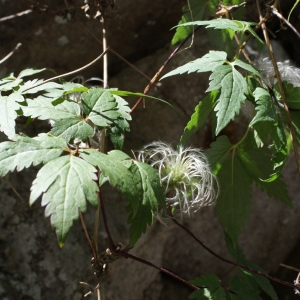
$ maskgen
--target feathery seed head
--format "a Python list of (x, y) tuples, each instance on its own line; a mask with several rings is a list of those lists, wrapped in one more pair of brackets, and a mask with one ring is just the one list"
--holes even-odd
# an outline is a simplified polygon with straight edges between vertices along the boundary
[(167, 199), (172, 206), (179, 206), (180, 212), (187, 213), (189, 214), (191, 210), (196, 211), (201, 207), (213, 204), (218, 194), (214, 188), (214, 184), (218, 189), (218, 184), (215, 176), (211, 173), (208, 161), (206, 157), (200, 149), (194, 148), (184, 148), (180, 145), (178, 150), (174, 150), (170, 145), (159, 141), (156, 141), (144, 147), (138, 154), (138, 160), (149, 164), (157, 170), (163, 187), (168, 198)]

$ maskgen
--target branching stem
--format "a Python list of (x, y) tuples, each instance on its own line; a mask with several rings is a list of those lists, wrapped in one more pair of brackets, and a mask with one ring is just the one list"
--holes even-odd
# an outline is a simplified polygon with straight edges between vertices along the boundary
[(253, 269), (238, 263), (229, 260), (222, 257), (213, 251), (208, 247), (200, 240), (188, 229), (177, 221), (173, 216), (170, 205), (168, 205), (168, 213), (174, 223), (182, 229), (195, 240), (206, 250), (214, 256), (220, 260), (224, 262), (251, 272), (259, 275), (273, 281), (300, 291), (300, 287), (298, 287), (295, 285), (288, 282), (283, 281), (277, 278), (273, 277), (269, 275)]
[[(295, 132), (294, 131), (291, 117), (289, 109), (287, 103), (287, 101), (282, 81), (280, 73), (277, 64), (270, 41), (267, 29), (265, 24), (264, 21), (261, 25), (266, 43), (268, 48), (270, 57), (274, 68), (275, 73), (275, 77), (277, 78), (278, 83), (281, 96), (283, 101), (284, 107), (286, 114), (289, 128), (294, 150), (295, 159), (297, 164), (299, 174), (300, 176), (300, 162), (298, 150), (298, 146), (296, 140)], [(262, 15), (262, 12), (260, 4), (260, 0), (256, 0), (257, 7), (259, 15), (260, 21), (264, 19)]]

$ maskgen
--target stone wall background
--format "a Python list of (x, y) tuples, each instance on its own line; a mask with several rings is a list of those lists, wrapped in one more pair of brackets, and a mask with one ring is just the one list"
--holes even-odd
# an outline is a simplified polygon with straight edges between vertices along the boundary
[[(82, 299), (88, 288), (78, 285), (79, 280), (95, 285), (90, 262), (91, 254), (79, 222), (74, 225), (63, 249), (58, 249), (55, 234), (38, 201), (32, 207), (28, 207), (29, 189), (38, 167), (17, 173), (13, 173), (0, 180), (0, 299), (44, 300), (51, 299)], [(66, 4), (61, 0), (49, 1), (43, 0), (40, 5), (48, 4), (48, 12), (44, 14), (37, 12), (0, 23), (0, 58), (4, 57), (20, 41), (23, 45), (12, 57), (0, 66), (1, 77), (12, 71), (16, 73), (27, 67), (50, 67), (60, 74), (76, 69), (91, 61), (102, 52), (102, 46), (80, 28), (74, 20), (67, 21), (62, 18)], [(153, 76), (173, 50), (169, 45), (173, 33), (168, 30), (178, 23), (184, 1), (123, 0), (118, 2), (120, 16), (108, 22), (108, 44), (149, 76)], [(247, 257), (260, 265), (268, 272), (274, 273), (279, 270), (279, 263), (287, 261), (295, 267), (299, 267), (297, 252), (300, 234), (299, 221), (299, 179), (293, 157), (283, 171), (295, 209), (292, 210), (254, 189), (253, 206), (251, 217), (240, 239), (240, 243)], [(163, 80), (161, 85), (150, 91), (152, 95), (169, 101), (176, 108), (177, 114), (167, 106), (158, 102), (147, 100), (145, 109), (141, 106), (134, 112), (130, 132), (127, 136), (125, 151), (135, 150), (154, 140), (161, 140), (176, 144), (195, 106), (203, 96), (208, 82), (207, 74), (192, 74)], [(157, 222), (138, 243), (131, 253), (171, 270), (186, 279), (209, 273), (223, 276), (231, 267), (215, 259), (181, 231), (172, 225), (165, 227)], [(190, 291), (183, 286), (155, 270), (130, 260), (120, 259), (110, 266), (102, 287), (103, 299), (137, 300), (142, 299), (187, 299)], [(222, 229), (214, 214), (214, 206), (202, 209), (190, 218), (184, 218), (183, 223), (219, 255), (229, 258), (225, 247)], [(103, 191), (112, 234), (115, 242), (128, 243), (128, 229), (126, 225), (125, 201), (107, 185)], [(147, 84), (147, 80), (110, 53), (109, 58), (110, 86), (124, 90), (141, 92)], [(213, 48), (208, 41), (205, 30), (198, 30), (192, 48), (178, 54), (170, 63), (166, 72), (186, 62), (201, 56)], [(29, 8), (35, 1), (0, 1), (0, 18)], [(92, 31), (97, 37), (101, 38), (101, 26), (97, 20), (87, 20), (79, 8), (83, 1), (67, 1), (76, 11), (75, 17)], [(277, 36), (283, 40), (282, 45), (291, 50), (288, 55), (296, 61), (299, 41), (287, 31), (281, 32)], [(209, 127), (192, 137), (191, 144), (197, 147), (207, 147), (211, 141)], [(99, 62), (81, 74), (86, 77), (101, 76), (101, 65)], [(25, 129), (31, 136), (48, 125), (38, 122)], [(241, 119), (227, 130), (229, 134), (238, 128), (242, 131), (246, 121)], [(106, 248), (104, 230), (101, 226), (99, 234), (99, 246), (102, 251)], [(93, 209), (89, 206), (88, 212), (84, 215), (87, 225), (92, 227)], [(282, 292), (285, 298), (279, 299), (294, 299), (293, 292), (287, 289)], [(281, 1), (284, 10), (294, 1)], [(293, 15), (292, 23), (297, 25), (297, 10)], [(275, 30), (279, 25), (276, 20), (269, 26)], [(255, 14), (249, 11), (248, 19), (255, 19)], [(18, 191), (22, 199), (16, 196), (11, 185)], [(129, 99), (131, 106), (137, 99)], [(293, 273), (290, 282), (298, 275)], [(53, 76), (49, 71), (44, 77)]]

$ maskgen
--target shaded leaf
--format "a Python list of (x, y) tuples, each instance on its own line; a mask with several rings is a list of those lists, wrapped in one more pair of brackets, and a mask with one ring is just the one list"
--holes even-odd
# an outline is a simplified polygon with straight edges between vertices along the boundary
[(28, 106), (22, 106), (23, 114), (26, 116), (30, 116), (33, 118), (38, 118), (42, 120), (57, 120), (74, 118), (75, 117), (80, 118), (81, 110), (80, 106), (76, 103), (72, 101), (64, 101), (60, 104), (54, 106), (50, 99), (44, 96), (40, 96), (32, 100), (27, 100)]
[(209, 116), (215, 104), (215, 99), (217, 96), (218, 92), (212, 92), (208, 95), (201, 101), (199, 103), (195, 108), (195, 111), (191, 117), (191, 118), (187, 125), (184, 129), (183, 135), (181, 137), (179, 143), (180, 145), (184, 145), (188, 140), (191, 136), (201, 129), (207, 121), (207, 119)]
[(201, 58), (197, 59), (177, 68), (174, 70), (164, 75), (161, 79), (163, 79), (167, 77), (179, 74), (196, 72), (200, 73), (201, 72), (207, 72), (212, 71), (218, 67), (218, 66), (222, 66), (227, 60), (226, 61), (227, 55), (227, 53), (222, 51), (208, 51), (210, 52), (206, 54)]
[(46, 163), (60, 156), (63, 150), (67, 148), (67, 144), (63, 139), (52, 137), (48, 135), (43, 133), (37, 137), (33, 138), (28, 137), (24, 135), (15, 135), (11, 137), (12, 141), (4, 142), (0, 143), (0, 175), (5, 176), (9, 171), (13, 171), (15, 170), (20, 171), (33, 165), (37, 165), (41, 163)]
[(237, 242), (237, 239), (246, 222), (249, 218), (250, 212), (252, 205), (251, 200), (252, 194), (251, 185), (252, 181), (249, 177), (246, 170), (243, 167), (239, 160), (233, 156), (226, 159), (218, 173), (218, 175), (220, 190), (220, 194), (217, 200), (216, 209), (216, 213), (224, 229), (234, 242)]
[(18, 116), (16, 111), (20, 108), (20, 106), (18, 102), (20, 102), (24, 101), (24, 100), (23, 96), (19, 93), (17, 92), (13, 92), (15, 93), (12, 93), (8, 96), (1, 96), (0, 94), (0, 130), (6, 134), (9, 137), (15, 134), (15, 120)]
[(218, 170), (220, 169), (221, 165), (225, 160), (227, 158), (228, 154), (232, 149), (233, 145), (232, 145), (227, 137), (228, 136), (219, 136), (216, 141), (211, 144), (209, 149), (205, 150), (205, 154), (207, 157), (211, 167), (215, 174), (216, 175)]
[(46, 68), (40, 69), (34, 69), (30, 68), (28, 69), (22, 70), (18, 76), (18, 78), (21, 78), (34, 75), (44, 71), (45, 69), (46, 71)]
[(213, 72), (210, 77), (211, 82), (207, 92), (215, 90), (221, 89), (215, 111), (217, 111), (217, 121), (216, 136), (232, 119), (233, 121), (235, 115), (239, 113), (241, 104), (245, 103), (247, 90), (247, 86), (245, 78), (236, 70), (230, 65), (222, 65), (224, 66), (219, 66), (213, 70)]
[(45, 216), (51, 216), (51, 225), (55, 228), (60, 248), (64, 245), (66, 238), (74, 220), (78, 220), (79, 216), (78, 208), (84, 213), (86, 210), (86, 198), (95, 208), (98, 204), (98, 197), (97, 195), (98, 187), (95, 181), (97, 179), (96, 170), (92, 165), (81, 159), (75, 156), (67, 155), (52, 160), (42, 167), (38, 173), (36, 178), (33, 182), (31, 189), (30, 202), (31, 206), (43, 193), (42, 202), (42, 206), (46, 206), (45, 211)]
[(117, 106), (118, 104), (114, 96), (108, 91), (104, 89), (98, 88), (93, 88), (87, 92), (82, 94), (82, 105), (85, 113), (92, 122), (96, 125), (102, 127), (108, 126), (110, 125), (121, 116), (120, 112), (118, 110)]
[(200, 287), (200, 289), (193, 292), (188, 298), (200, 300), (205, 300), (209, 299), (214, 300), (226, 300), (226, 294), (224, 290), (221, 285), (220, 279), (217, 276), (208, 274), (210, 275), (201, 276), (200, 278), (196, 278), (192, 280), (189, 280), (189, 283), (193, 284), (199, 287)]
[(62, 119), (54, 123), (52, 129), (49, 133), (55, 136), (61, 137), (62, 138), (66, 140), (66, 142), (73, 142), (76, 137), (84, 142), (85, 142), (94, 135), (94, 128), (87, 123), (83, 120), (79, 118), (70, 118), (68, 119)]

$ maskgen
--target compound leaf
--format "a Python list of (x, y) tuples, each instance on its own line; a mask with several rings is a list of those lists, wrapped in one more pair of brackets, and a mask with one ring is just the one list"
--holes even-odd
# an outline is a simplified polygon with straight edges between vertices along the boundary
[(222, 51), (208, 51), (210, 52), (206, 54), (201, 58), (197, 59), (177, 68), (174, 70), (164, 75), (161, 79), (163, 79), (167, 77), (179, 74), (196, 72), (200, 73), (201, 72), (207, 72), (212, 71), (226, 62), (227, 53)]
[(118, 109), (118, 104), (114, 96), (107, 90), (100, 88), (94, 88), (82, 94), (82, 103), (85, 113), (92, 122), (96, 125), (101, 127), (105, 127), (110, 125), (121, 116), (121, 115)]
[(33, 138), (28, 137), (24, 135), (15, 135), (11, 137), (11, 141), (4, 142), (0, 143), (0, 175), (4, 176), (10, 171), (14, 171), (15, 167), (19, 172), (23, 169), (31, 166), (31, 164), (36, 165), (42, 163), (46, 163), (60, 156), (63, 150), (67, 148), (67, 144), (63, 139), (52, 137), (48, 135), (43, 133), (37, 137)]
[(218, 100), (215, 110), (217, 113), (217, 122), (216, 135), (234, 118), (235, 114), (238, 114), (241, 106), (245, 102), (247, 91), (247, 86), (245, 78), (231, 65), (223, 65), (215, 68), (212, 73), (210, 77), (211, 82), (207, 92), (215, 90), (221, 89)]
[(128, 156), (125, 157), (120, 154), (121, 151), (115, 152), (109, 152), (108, 155), (102, 153), (95, 150), (84, 150), (80, 155), (84, 160), (90, 163), (95, 166), (99, 167), (102, 173), (100, 179), (102, 185), (108, 178), (110, 186), (117, 187), (121, 194), (125, 196), (127, 201), (129, 202), (133, 212), (134, 217), (139, 207), (142, 193), (139, 181), (136, 177), (128, 168)]
[(27, 76), (31, 76), (39, 73), (45, 70), (46, 70), (46, 68), (40, 69), (36, 69), (30, 68), (28, 69), (22, 70), (18, 76), (18, 78), (22, 78)]
[(42, 201), (42, 206), (46, 206), (45, 211), (45, 216), (51, 216), (51, 224), (55, 228), (60, 248), (64, 245), (65, 240), (74, 220), (78, 220), (79, 214), (78, 209), (85, 213), (86, 209), (86, 198), (95, 208), (98, 204), (98, 197), (97, 195), (98, 187), (95, 181), (97, 179), (95, 167), (83, 160), (73, 155), (67, 155), (52, 160), (42, 167), (38, 173), (36, 178), (33, 182), (31, 189), (30, 204), (33, 204), (39, 196), (43, 194)]
[(218, 137), (216, 141), (212, 143), (209, 149), (205, 150), (205, 154), (207, 157), (209, 161), (211, 167), (215, 174), (216, 175), (221, 166), (222, 163), (224, 162), (233, 146), (230, 142), (227, 136), (223, 135), (225, 136), (222, 136)]
[(33, 118), (38, 118), (42, 120), (57, 120), (73, 118), (77, 116), (80, 117), (81, 113), (80, 106), (76, 103), (72, 101), (64, 101), (60, 104), (54, 105), (53, 104), (50, 99), (44, 96), (40, 96), (33, 100), (27, 100), (27, 106), (22, 106), (23, 114), (26, 116), (30, 116)]
[(67, 141), (65, 142), (73, 142), (75, 138), (77, 138), (84, 142), (88, 139), (92, 137), (94, 133), (94, 130), (92, 126), (91, 126), (82, 119), (78, 118), (74, 117), (76, 118), (62, 119), (54, 123), (52, 129), (49, 133), (55, 136), (57, 136), (61, 137)]
[[(273, 287), (268, 279), (264, 277), (249, 271), (241, 268), (241, 272), (245, 281), (249, 283), (252, 288), (256, 286), (260, 287), (264, 291), (274, 300), (278, 300), (276, 293)], [(237, 243), (236, 243), (230, 238), (228, 234), (225, 233), (225, 239), (227, 248), (230, 254), (235, 261), (254, 270), (259, 271), (265, 274), (264, 270), (251, 261), (247, 260), (242, 250)], [(242, 290), (243, 290), (242, 286), (245, 285), (243, 281), (241, 285), (237, 280), (233, 285), (234, 290), (238, 295), (243, 294)], [(243, 298), (230, 298), (233, 299), (245, 299)], [(247, 299), (249, 298), (244, 298)], [(252, 298), (255, 299), (257, 298)]]
[(131, 170), (134, 174), (138, 173), (140, 177), (141, 182), (142, 194), (142, 199), (140, 199), (140, 203), (136, 215), (134, 216), (133, 212), (129, 206), (126, 211), (129, 212), (129, 216), (128, 223), (131, 224), (130, 229), (131, 233), (130, 240), (130, 245), (134, 245), (141, 235), (146, 232), (147, 224), (152, 226), (153, 219), (153, 215), (159, 203), (165, 211), (166, 205), (165, 198), (158, 174), (156, 170), (151, 167), (147, 164), (138, 161), (137, 160)]
[(200, 287), (200, 289), (193, 292), (193, 293), (188, 297), (192, 299), (203, 300), (226, 300), (226, 294), (224, 290), (221, 285), (220, 279), (217, 276), (209, 274), (210, 275), (201, 276), (200, 278), (196, 278), (192, 280), (189, 280), (189, 283), (193, 284), (199, 287)]
[(231, 238), (232, 240), (236, 242), (239, 235), (249, 217), (251, 208), (252, 207), (251, 200), (252, 193), (251, 186), (252, 181), (249, 177), (246, 170), (243, 167), (239, 160), (232, 156), (231, 155), (223, 164), (218, 174), (220, 190), (220, 194), (217, 200), (216, 209), (216, 213), (221, 223), (223, 228)]
[[(207, 6), (207, 2), (203, 1), (194, 0), (190, 0), (189, 2), (189, 6), (184, 6), (182, 10), (183, 10), (184, 13), (178, 25), (183, 24), (193, 20), (192, 19), (192, 18), (195, 20), (199, 19), (203, 19), (206, 10), (205, 9)], [(171, 44), (174, 45), (185, 38), (192, 32), (193, 26), (181, 26), (176, 28), (176, 32), (173, 37)], [(192, 12), (192, 17), (191, 14), (190, 9)]]
[(20, 106), (18, 102), (20, 102), (24, 101), (24, 100), (23, 96), (19, 93), (17, 92), (13, 92), (15, 93), (12, 93), (8, 96), (1, 96), (0, 94), (0, 130), (6, 134), (9, 137), (15, 134), (15, 120), (18, 116), (16, 111), (20, 108)]
[(215, 104), (215, 99), (218, 93), (219, 92), (212, 92), (208, 95), (201, 101), (199, 103), (195, 108), (195, 111), (191, 117), (191, 118), (187, 125), (184, 129), (183, 135), (181, 136), (179, 144), (183, 145), (187, 142), (189, 138), (203, 127), (207, 120)]

